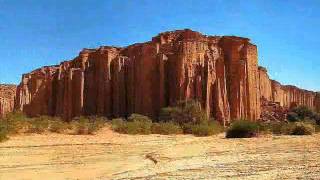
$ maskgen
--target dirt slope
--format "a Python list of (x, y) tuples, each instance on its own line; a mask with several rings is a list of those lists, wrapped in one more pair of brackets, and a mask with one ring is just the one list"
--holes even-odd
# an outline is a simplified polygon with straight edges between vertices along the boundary
[(230, 140), (224, 139), (223, 135), (201, 138), (186, 135), (172, 136), (149, 135), (145, 136), (132, 136), (115, 134), (106, 128), (93, 136), (80, 136), (53, 134), (37, 135), (26, 135), (13, 137), (8, 141), (0, 144), (0, 179), (85, 179), (291, 179), (300, 177), (304, 179), (320, 179), (320, 135), (297, 137), (284, 136), (280, 137), (268, 137), (249, 139), (236, 139)]

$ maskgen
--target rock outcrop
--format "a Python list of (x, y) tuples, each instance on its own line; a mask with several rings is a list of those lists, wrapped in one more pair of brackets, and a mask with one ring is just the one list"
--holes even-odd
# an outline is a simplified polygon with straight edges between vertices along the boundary
[(292, 86), (283, 86), (269, 79), (266, 69), (258, 66), (257, 47), (246, 38), (231, 36), (206, 36), (190, 30), (180, 30), (162, 33), (148, 42), (135, 44), (124, 48), (105, 46), (95, 49), (83, 49), (75, 59), (63, 62), (59, 65), (44, 67), (22, 76), (22, 83), (18, 86), (16, 108), (22, 110), (30, 116), (44, 115), (61, 116), (67, 119), (82, 115), (101, 115), (111, 117), (127, 116), (134, 112), (156, 117), (162, 107), (170, 106), (181, 100), (195, 99), (200, 101), (208, 114), (225, 124), (229, 123), (230, 119), (245, 118), (256, 120), (260, 118), (261, 112), (261, 97), (271, 102), (278, 102), (285, 107), (289, 107), (294, 103), (307, 105), (315, 109), (315, 100), (317, 96), (312, 92), (299, 89)]
[(17, 86), (13, 85), (0, 84), (0, 117), (2, 117), (9, 112), (13, 111), (14, 107), (15, 98), (16, 92), (16, 87)]

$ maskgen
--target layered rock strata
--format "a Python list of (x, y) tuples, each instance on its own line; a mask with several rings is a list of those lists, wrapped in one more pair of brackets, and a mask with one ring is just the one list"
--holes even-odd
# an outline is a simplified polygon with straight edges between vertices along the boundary
[(12, 111), (13, 111), (14, 107), (15, 98), (16, 92), (16, 86), (14, 85), (10, 85), (0, 84), (0, 117), (2, 117), (6, 114)]
[(192, 99), (199, 100), (207, 113), (225, 124), (229, 123), (230, 119), (246, 118), (254, 120), (260, 119), (261, 109), (261, 98), (280, 103), (283, 106), (288, 107), (293, 103), (307, 105), (315, 109), (316, 96), (314, 92), (301, 90), (292, 86), (283, 86), (269, 79), (266, 70), (258, 66), (257, 47), (246, 38), (231, 36), (206, 36), (190, 30), (180, 30), (162, 33), (148, 42), (135, 44), (123, 48), (117, 47), (105, 46), (95, 49), (83, 49), (75, 59), (63, 62), (59, 65), (44, 67), (22, 76), (22, 83), (18, 86), (16, 107), (31, 116), (44, 115), (61, 116), (67, 119), (82, 115), (101, 115), (111, 117), (124, 117), (134, 113), (139, 113), (153, 117), (157, 116), (161, 108), (174, 105), (178, 101)]

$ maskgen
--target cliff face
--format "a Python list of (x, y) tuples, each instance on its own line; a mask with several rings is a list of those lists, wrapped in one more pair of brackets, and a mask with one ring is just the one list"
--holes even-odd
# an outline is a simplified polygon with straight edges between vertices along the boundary
[(307, 106), (312, 109), (316, 110), (320, 110), (318, 105), (317, 104), (319, 101), (319, 95), (315, 92), (310, 91), (298, 88), (294, 86), (288, 85), (282, 85), (278, 82), (274, 80), (270, 80), (266, 69), (262, 67), (259, 67), (260, 87), (261, 98), (267, 101), (271, 102), (275, 102), (279, 104), (281, 106), (285, 108), (289, 108), (300, 105), (303, 105)]
[(0, 84), (0, 118), (9, 112), (13, 111), (14, 107), (15, 98), (16, 92), (16, 86), (14, 85), (5, 85)]
[(22, 83), (18, 86), (16, 107), (31, 116), (42, 115), (50, 115), (61, 116), (67, 119), (82, 115), (101, 115), (113, 117), (127, 116), (134, 112), (156, 117), (162, 107), (170, 106), (181, 100), (196, 99), (200, 101), (208, 113), (223, 123), (227, 123), (232, 119), (236, 119), (241, 117), (255, 120), (260, 118), (261, 110), (261, 98), (271, 101), (276, 101), (288, 108), (292, 103), (303, 104), (315, 108), (315, 93), (288, 86), (282, 86), (270, 80), (264, 68), (258, 68), (257, 47), (249, 42), (249, 39), (230, 36), (206, 36), (190, 30), (177, 31), (161, 33), (149, 42), (133, 45), (123, 48), (104, 46), (97, 49), (85, 49), (80, 52), (79, 56), (72, 60), (64, 62), (56, 66), (44, 67), (22, 76)]

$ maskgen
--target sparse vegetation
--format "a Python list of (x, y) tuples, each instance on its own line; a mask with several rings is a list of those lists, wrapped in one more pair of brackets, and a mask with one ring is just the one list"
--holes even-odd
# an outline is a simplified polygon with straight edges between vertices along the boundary
[(30, 125), (29, 118), (26, 117), (23, 113), (19, 112), (13, 112), (8, 114), (2, 119), (2, 123), (5, 124), (7, 131), (8, 134), (16, 134), (20, 132), (26, 131)]
[(166, 135), (175, 134), (179, 134), (183, 133), (183, 131), (179, 125), (175, 124), (172, 122), (166, 122), (162, 123), (153, 123), (152, 126), (151, 130), (153, 134), (161, 134)]
[(265, 131), (269, 131), (276, 135), (310, 135), (317, 131), (316, 130), (317, 126), (311, 121), (310, 121), (304, 120), (306, 121), (290, 122), (278, 122), (274, 123), (264, 124)]
[(50, 124), (49, 130), (50, 132), (59, 133), (63, 133), (69, 128), (69, 124), (68, 123), (63, 121), (62, 119), (58, 118), (54, 118), (52, 122)]
[(66, 122), (59, 118), (58, 117), (42, 116), (31, 118), (26, 117), (23, 113), (19, 112), (13, 112), (8, 114), (0, 120), (0, 124), (1, 128), (0, 133), (0, 139), (6, 139), (7, 135), (21, 133), (36, 133), (40, 134), (48, 131), (58, 133), (64, 133), (85, 134), (93, 134), (104, 126), (107, 119), (100, 117), (82, 117), (76, 118), (71, 122)]
[(8, 134), (7, 129), (7, 128), (1, 120), (0, 121), (0, 142), (4, 141), (4, 140), (8, 139), (7, 134)]
[(247, 120), (241, 119), (243, 120), (236, 120), (236, 121), (232, 123), (231, 127), (227, 130), (226, 137), (227, 138), (249, 138), (257, 136), (258, 134), (259, 127), (257, 123)]
[(293, 112), (289, 112), (287, 115), (287, 120), (290, 122), (296, 122), (300, 120), (299, 115), (297, 113)]
[(132, 114), (128, 119), (128, 121), (126, 125), (128, 135), (129, 134), (150, 134), (151, 132), (152, 121), (149, 117), (138, 114)]
[(36, 133), (40, 134), (46, 132), (44, 131), (48, 130), (49, 126), (49, 121), (50, 117), (45, 116), (41, 116), (37, 118), (32, 118), (30, 121), (30, 125), (27, 132), (30, 133)]
[(315, 131), (315, 129), (313, 125), (309, 123), (303, 122), (297, 122), (296, 124), (295, 122), (291, 129), (290, 134), (293, 135), (312, 135)]
[(198, 124), (208, 122), (209, 120), (206, 113), (202, 110), (201, 105), (199, 102), (191, 100), (187, 101), (184, 101), (180, 102), (174, 107), (170, 107), (162, 108), (160, 112), (159, 119), (160, 122), (172, 122), (176, 123), (180, 125), (191, 123), (192, 124)]
[(119, 133), (127, 134), (127, 123), (121, 118), (115, 118), (117, 119), (113, 119), (112, 122), (112, 126), (111, 126), (113, 130)]
[(312, 119), (315, 113), (316, 112), (314, 112), (309, 108), (306, 106), (298, 106), (294, 108), (293, 108), (291, 112), (293, 112), (297, 114), (300, 120), (302, 120), (306, 118), (310, 118)]
[(209, 136), (223, 132), (223, 128), (222, 127), (219, 123), (215, 121), (211, 121), (210, 123), (194, 124), (196, 125), (191, 126), (191, 133), (196, 136)]
[(195, 101), (189, 101), (185, 102), (181, 102), (175, 107), (168, 107), (161, 110), (159, 118), (157, 122), (152, 123), (152, 121), (149, 117), (137, 114), (133, 114), (129, 117), (127, 121), (123, 119), (114, 119), (112, 122), (112, 129), (119, 133), (130, 134), (166, 134), (164, 135), (173, 134), (179, 134), (183, 133), (188, 134), (193, 134), (197, 136), (207, 136), (223, 132), (222, 126), (217, 122), (213, 120), (209, 121), (205, 112), (201, 109), (201, 105)]
[(117, 132), (127, 134), (149, 134), (151, 133), (151, 129), (152, 123), (151, 119), (146, 116), (145, 116), (138, 114), (132, 114), (128, 119), (128, 121), (118, 118), (119, 119), (113, 119), (112, 124), (112, 129)]
[[(224, 128), (216, 121), (207, 117), (206, 112), (201, 109), (200, 103), (193, 101), (187, 101), (185, 102), (179, 102), (176, 106), (163, 108), (160, 113), (159, 119), (153, 122), (149, 117), (138, 114), (133, 114), (126, 119), (113, 119), (111, 124), (114, 131), (125, 134), (161, 134), (165, 135), (176, 134), (192, 134), (196, 136), (209, 136), (223, 132)], [(43, 133), (47, 131), (58, 133), (69, 133), (82, 135), (93, 134), (106, 125), (107, 119), (102, 117), (79, 117), (75, 118), (70, 122), (66, 122), (57, 117), (41, 116), (34, 118), (29, 118), (20, 112), (12, 112), (0, 120), (0, 141), (7, 139), (8, 135), (27, 132), (30, 133)], [(270, 133), (278, 135), (309, 135), (320, 130), (320, 115), (304, 106), (300, 106), (292, 109), (287, 116), (288, 122), (258, 123), (246, 120), (237, 120), (229, 127), (226, 133), (226, 138), (247, 138), (256, 136), (261, 133)]]
[(103, 118), (93, 117), (86, 117), (80, 116), (82, 117), (75, 118), (72, 123), (74, 124), (75, 132), (75, 134), (82, 135), (93, 134), (97, 131), (103, 127), (106, 121), (107, 120)]

